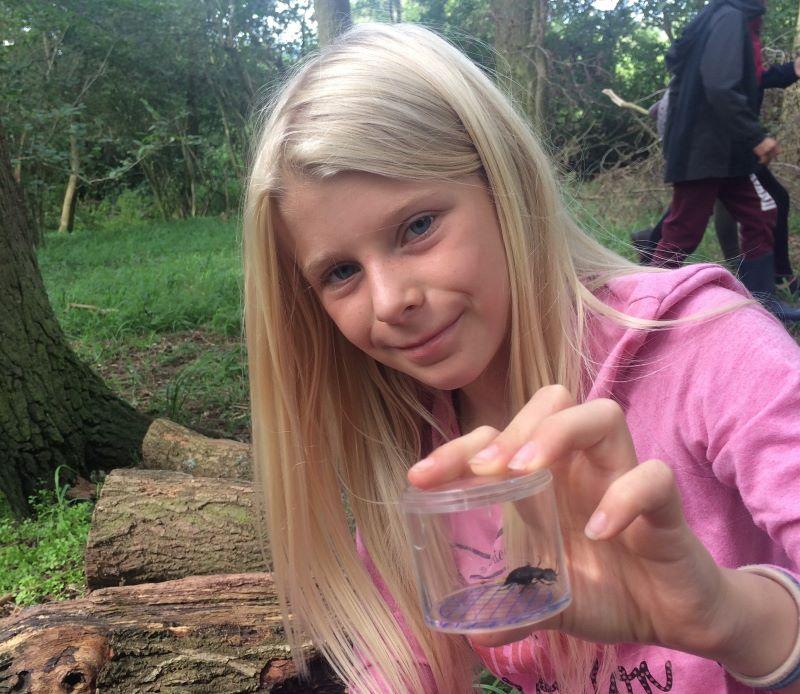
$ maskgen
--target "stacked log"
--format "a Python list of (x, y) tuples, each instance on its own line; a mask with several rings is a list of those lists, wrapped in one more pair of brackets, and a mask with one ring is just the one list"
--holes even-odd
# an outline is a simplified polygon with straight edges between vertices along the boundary
[[(0, 691), (36, 694), (113, 692), (117, 693), (184, 692), (217, 694), (255, 692), (339, 694), (345, 689), (308, 643), (306, 649), (310, 662), (310, 679), (300, 679), (287, 646), (267, 559), (262, 554), (253, 523), (253, 492), (250, 481), (242, 478), (245, 463), (249, 467), (249, 448), (241, 444), (205, 438), (164, 420), (157, 420), (151, 428), (144, 469), (115, 470), (107, 476), (96, 505), (85, 556), (88, 588), (93, 589), (85, 598), (37, 605), (0, 621)], [(153, 443), (156, 434), (165, 441)]]

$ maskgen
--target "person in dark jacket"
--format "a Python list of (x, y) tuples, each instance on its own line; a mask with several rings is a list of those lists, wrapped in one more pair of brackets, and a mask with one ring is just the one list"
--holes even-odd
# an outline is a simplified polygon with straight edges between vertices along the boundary
[(773, 228), (775, 220), (775, 203), (763, 191), (752, 175), (759, 163), (766, 164), (780, 152), (777, 141), (766, 133), (758, 120), (759, 84), (762, 68), (758, 24), (764, 11), (763, 0), (712, 0), (686, 28), (667, 53), (667, 64), (672, 74), (664, 142), (665, 180), (674, 185), (670, 211), (662, 225), (662, 237), (653, 254), (654, 264), (670, 267), (678, 266), (699, 244), (718, 197), (741, 226), (742, 246), (741, 281), (783, 320), (800, 320), (800, 312), (776, 300), (773, 279)]
[[(755, 175), (761, 185), (775, 202), (777, 217), (773, 230), (774, 242), (774, 272), (776, 285), (784, 287), (793, 295), (800, 296), (800, 282), (792, 268), (788, 250), (790, 198), (788, 192), (765, 165), (758, 165)], [(714, 208), (714, 227), (725, 259), (731, 268), (737, 268), (740, 258), (740, 250), (738, 236), (738, 225), (718, 199)], [(784, 89), (795, 83), (800, 77), (800, 56), (794, 60), (772, 66), (763, 72), (759, 92), (759, 112), (765, 89), (776, 88)], [(654, 227), (640, 230), (631, 234), (631, 240), (639, 255), (640, 262), (646, 265), (651, 262), (652, 254), (661, 238), (661, 227), (669, 212), (669, 207)], [(662, 139), (666, 123), (667, 90), (664, 97), (650, 109), (650, 114), (657, 123), (659, 138)]]
[[(793, 271), (788, 250), (790, 197), (788, 192), (772, 173), (767, 166), (759, 165), (755, 172), (758, 181), (775, 202), (777, 215), (773, 231), (774, 241), (774, 272), (776, 285), (784, 287), (793, 295), (800, 296), (800, 281)], [(738, 231), (736, 222), (719, 202), (715, 208), (714, 223), (726, 260), (738, 259), (740, 253), (738, 241)], [(763, 90), (771, 88), (787, 88), (796, 82), (800, 76), (800, 57), (792, 61), (772, 66), (762, 74), (759, 105), (763, 99)]]

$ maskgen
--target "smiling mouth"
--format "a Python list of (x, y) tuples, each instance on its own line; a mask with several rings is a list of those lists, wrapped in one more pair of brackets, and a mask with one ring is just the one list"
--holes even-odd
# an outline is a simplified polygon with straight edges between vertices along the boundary
[(460, 315), (450, 323), (444, 326), (443, 328), (419, 341), (408, 345), (396, 347), (396, 349), (403, 350), (413, 350), (421, 347), (435, 339), (454, 325), (458, 321), (461, 316)]

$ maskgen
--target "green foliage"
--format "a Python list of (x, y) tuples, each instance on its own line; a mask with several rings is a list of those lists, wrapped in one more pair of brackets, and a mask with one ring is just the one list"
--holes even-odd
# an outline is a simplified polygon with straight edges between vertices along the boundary
[(69, 485), (61, 483), (60, 475), (64, 465), (55, 471), (55, 488), (41, 490), (29, 499), (34, 512), (32, 517), (19, 521), (14, 520), (8, 511), (0, 515), (0, 594), (12, 593), (17, 604), (22, 606), (50, 600), (74, 597), (82, 593), (85, 585), (83, 558), (93, 507), (90, 502), (69, 500), (65, 496)]
[[(238, 335), (241, 331), (240, 307), (241, 269), (238, 254), (238, 225), (215, 218), (206, 218), (166, 223), (160, 222), (144, 223), (124, 217), (117, 218), (109, 228), (98, 231), (80, 230), (69, 236), (50, 234), (39, 254), (39, 260), (50, 299), (62, 327), (70, 338), (87, 337), (96, 340), (118, 338), (124, 335), (170, 332), (203, 327), (225, 335)], [(69, 304), (87, 305), (95, 308), (75, 308)]]
[(488, 694), (519, 694), (518, 690), (506, 684), (501, 680), (493, 675), (490, 671), (485, 670), (480, 673), (475, 689), (480, 692)]

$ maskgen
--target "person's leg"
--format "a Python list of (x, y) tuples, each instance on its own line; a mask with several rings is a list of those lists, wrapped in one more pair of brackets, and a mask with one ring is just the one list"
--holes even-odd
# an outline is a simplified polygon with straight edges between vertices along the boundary
[(776, 207), (774, 202), (758, 183), (754, 176), (724, 179), (719, 188), (718, 196), (732, 216), (740, 225), (742, 257), (747, 260), (753, 260), (773, 251), (773, 236), (772, 231), (775, 221)]
[(722, 179), (704, 179), (673, 184), (673, 195), (669, 213), (664, 220), (661, 229), (661, 238), (653, 255), (653, 264), (665, 267), (675, 267), (680, 265), (686, 257), (696, 249), (700, 242), (712, 212), (718, 189)]
[(774, 255), (776, 283), (783, 281), (791, 281), (795, 279), (789, 256), (788, 245), (788, 221), (790, 205), (790, 198), (787, 191), (766, 166), (760, 166), (755, 173), (761, 185), (773, 199), (777, 207), (775, 225), (773, 230), (774, 242)]
[(772, 231), (775, 221), (776, 205), (759, 184), (755, 176), (728, 179), (720, 186), (719, 195), (728, 210), (741, 225), (742, 249), (743, 259), (740, 264), (738, 273), (741, 281), (766, 308), (786, 323), (800, 321), (800, 310), (778, 299), (775, 293), (774, 274), (774, 257), (772, 245)]
[(668, 206), (666, 210), (654, 227), (642, 229), (631, 234), (631, 238), (632, 244), (638, 252), (639, 259), (639, 263), (643, 265), (649, 265), (652, 259), (652, 254), (656, 247), (661, 237), (661, 227), (670, 210)]
[(717, 200), (714, 207), (714, 225), (717, 237), (726, 262), (731, 266), (738, 262), (740, 253), (738, 233), (738, 225), (720, 200)]

